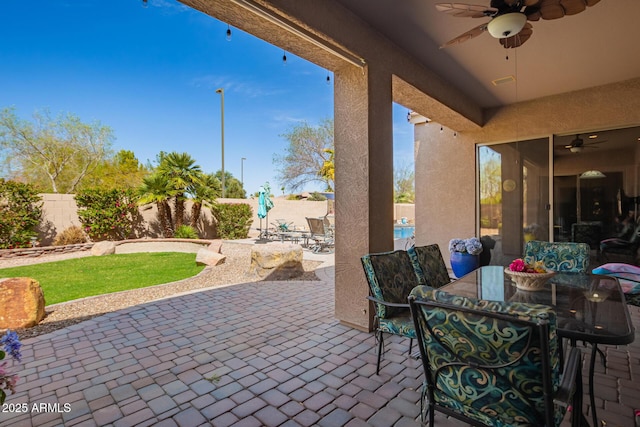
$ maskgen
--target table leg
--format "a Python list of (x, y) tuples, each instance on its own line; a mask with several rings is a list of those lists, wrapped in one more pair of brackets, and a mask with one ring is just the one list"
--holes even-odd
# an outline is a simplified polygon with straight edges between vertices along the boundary
[(589, 369), (589, 387), (590, 401), (592, 414), (593, 426), (598, 427), (597, 414), (595, 403), (594, 388), (593, 379), (594, 381), (594, 374), (596, 355), (598, 351), (597, 344), (593, 343), (592, 348)]

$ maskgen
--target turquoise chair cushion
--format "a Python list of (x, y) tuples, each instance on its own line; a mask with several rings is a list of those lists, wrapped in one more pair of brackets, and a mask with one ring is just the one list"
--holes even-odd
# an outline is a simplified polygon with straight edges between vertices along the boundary
[[(431, 325), (434, 336), (427, 332), (422, 339), (433, 378), (431, 383), (436, 384), (434, 395), (435, 402), (487, 425), (498, 426), (541, 425), (539, 415), (544, 413), (543, 386), (540, 374), (542, 367), (541, 349), (538, 334), (532, 334), (530, 328), (499, 319), (435, 308), (429, 308), (425, 310), (426, 321)], [(479, 300), (453, 295), (423, 286), (415, 288), (410, 295), (418, 300), (431, 300), (472, 309), (507, 314), (529, 320), (547, 319), (549, 326), (550, 340), (549, 345), (553, 390), (557, 390), (560, 376), (556, 316), (552, 308), (544, 305)], [(509, 363), (508, 367), (493, 369), (475, 368), (466, 364), (452, 364), (451, 356), (439, 341), (454, 351), (460, 358), (469, 359), (475, 363), (494, 366)], [(560, 424), (565, 412), (563, 408), (556, 408), (556, 425)], [(514, 364), (514, 357), (526, 349), (530, 339), (532, 344)], [(422, 330), (428, 330), (424, 324)]]
[(415, 339), (417, 337), (413, 321), (410, 315), (409, 308), (403, 313), (390, 318), (378, 318), (378, 328), (381, 332), (393, 334)]
[(528, 264), (532, 264), (542, 261), (545, 269), (558, 272), (569, 272), (586, 273), (588, 269), (590, 258), (590, 249), (589, 245), (585, 243), (533, 241), (528, 241), (525, 247), (524, 261)]

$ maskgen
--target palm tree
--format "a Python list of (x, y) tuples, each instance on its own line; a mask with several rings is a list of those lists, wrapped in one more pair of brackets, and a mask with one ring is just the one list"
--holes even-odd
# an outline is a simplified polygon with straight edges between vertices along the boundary
[(189, 187), (200, 183), (202, 179), (202, 171), (199, 165), (195, 165), (195, 160), (187, 153), (182, 153), (172, 152), (163, 157), (158, 167), (158, 172), (167, 178), (174, 191), (175, 229), (184, 224), (184, 217), (186, 193)]
[(204, 174), (200, 182), (196, 183), (189, 187), (188, 191), (192, 198), (193, 203), (191, 208), (190, 227), (196, 228), (198, 219), (199, 219), (203, 203), (208, 201), (212, 201), (221, 195), (221, 184), (214, 174)]
[(173, 195), (173, 190), (168, 180), (165, 176), (155, 173), (142, 179), (143, 183), (139, 190), (140, 194), (139, 204), (155, 203), (158, 210), (158, 215), (163, 231), (164, 236), (168, 238), (173, 237), (174, 233), (173, 224), (170, 206), (168, 202)]

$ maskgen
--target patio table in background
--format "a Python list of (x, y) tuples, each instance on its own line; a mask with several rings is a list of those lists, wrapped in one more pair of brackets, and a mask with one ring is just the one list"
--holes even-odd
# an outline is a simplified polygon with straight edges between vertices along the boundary
[(518, 290), (515, 285), (505, 273), (503, 266), (484, 266), (441, 288), (442, 291), (461, 296), (496, 301), (514, 301), (549, 305), (555, 308), (557, 316), (557, 332), (560, 337), (569, 339), (574, 346), (577, 341), (589, 342), (592, 346), (589, 370), (589, 388), (594, 426), (598, 425), (593, 388), (593, 378), (598, 344), (615, 345), (624, 345), (633, 342), (635, 336), (633, 326), (619, 282), (615, 278), (598, 275), (571, 273), (559, 273), (550, 279), (543, 290), (533, 292)]

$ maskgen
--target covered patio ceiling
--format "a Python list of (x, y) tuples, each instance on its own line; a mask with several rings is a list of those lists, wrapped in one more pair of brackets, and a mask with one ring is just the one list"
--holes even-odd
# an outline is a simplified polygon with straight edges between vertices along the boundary
[[(640, 58), (637, 54), (637, 42), (640, 38), (640, 28), (637, 24), (637, 18), (640, 14), (640, 3), (636, 0), (602, 0), (583, 12), (558, 19), (533, 22), (533, 36), (518, 49), (505, 49), (487, 33), (460, 44), (443, 49), (438, 46), (490, 19), (454, 17), (437, 11), (435, 5), (442, 0), (405, 0), (399, 1), (377, 0), (335, 0), (405, 51), (463, 92), (483, 108), (489, 108), (636, 78), (640, 75)], [(509, 76), (517, 77), (517, 86), (514, 82), (495, 86), (491, 81)], [(490, 0), (470, 0), (465, 3), (489, 6)]]

